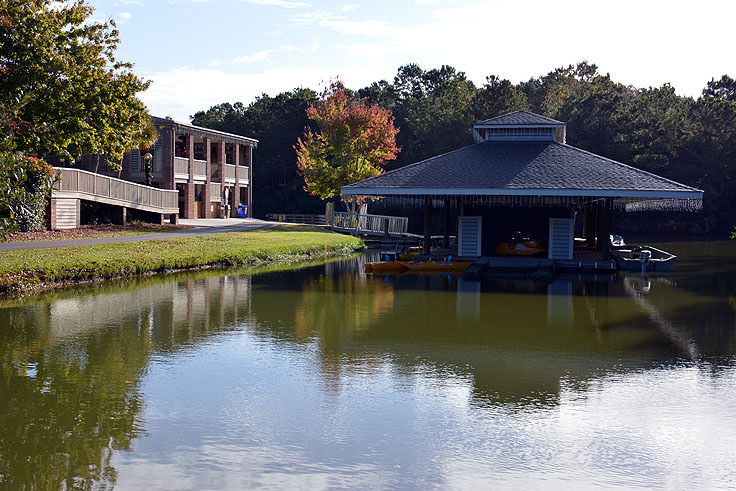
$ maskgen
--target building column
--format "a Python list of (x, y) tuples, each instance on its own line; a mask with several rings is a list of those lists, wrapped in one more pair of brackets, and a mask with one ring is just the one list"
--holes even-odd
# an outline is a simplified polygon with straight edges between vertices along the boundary
[(185, 135), (188, 161), (188, 181), (185, 187), (186, 191), (184, 208), (185, 214), (185, 218), (189, 219), (196, 218), (195, 213), (195, 189), (193, 168), (194, 152), (194, 137), (190, 134)]
[(450, 209), (450, 203), (449, 198), (445, 197), (443, 205), (443, 248), (449, 248), (449, 239)]
[(422, 254), (426, 255), (430, 255), (431, 251), (431, 201), (429, 197), (425, 197), (424, 210), (424, 241)]
[(233, 187), (233, 191), (231, 194), (231, 200), (232, 204), (231, 211), (231, 217), (238, 217), (238, 207), (240, 203), (240, 186), (239, 182), (240, 176), (240, 145), (236, 143), (233, 143), (233, 163), (235, 166), (235, 183)]
[(253, 208), (252, 204), (252, 200), (253, 178), (252, 180), (253, 172), (252, 166), (253, 164), (253, 146), (248, 144), (247, 149), (248, 179), (248, 197), (247, 206), (248, 204), (247, 217), (252, 219)]
[(176, 137), (174, 129), (170, 127), (163, 127), (159, 129), (159, 135), (162, 141), (162, 167), (161, 182), (160, 184), (162, 189), (176, 189), (174, 174), (175, 141)]
[(610, 247), (610, 219), (609, 200), (604, 198), (599, 204), (598, 210), (597, 231), (598, 248), (605, 260), (607, 258)]
[(204, 218), (212, 218), (211, 207), (211, 190), (212, 172), (210, 154), (210, 143), (211, 141), (209, 137), (204, 137), (204, 146), (206, 165), (206, 179), (202, 196), (202, 200), (203, 214)]

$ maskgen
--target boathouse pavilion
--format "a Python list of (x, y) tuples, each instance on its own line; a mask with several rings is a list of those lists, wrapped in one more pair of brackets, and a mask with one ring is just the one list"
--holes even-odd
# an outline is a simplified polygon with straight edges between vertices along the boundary
[(604, 259), (608, 252), (610, 210), (615, 208), (627, 211), (662, 210), (696, 210), (702, 207), (702, 191), (566, 144), (566, 123), (525, 111), (516, 111), (476, 123), (473, 128), (474, 144), (342, 187), (342, 195), (374, 198), (390, 205), (424, 205), (425, 254), (429, 252), (433, 209), (443, 208), (444, 247), (448, 245), (450, 210), (454, 207), (457, 218), (457, 255), (467, 257), (492, 255), (494, 247), (515, 232), (543, 240), (547, 245), (549, 259), (573, 259), (576, 230)]
[[(51, 204), (51, 228), (72, 228), (80, 225), (81, 208), (80, 201), (94, 201), (115, 208), (125, 223), (126, 210), (136, 209), (159, 214), (162, 219), (167, 214), (174, 223), (179, 218), (208, 218), (221, 217), (225, 213), (237, 218), (241, 212), (252, 218), (252, 174), (253, 152), (259, 141), (255, 139), (201, 127), (164, 118), (151, 116), (159, 138), (151, 148), (135, 149), (124, 154), (120, 172), (115, 172), (105, 166), (97, 155), (84, 155), (80, 161), (61, 170), (61, 189), (53, 190)], [(150, 168), (152, 189), (142, 185), (146, 180), (146, 165)]]

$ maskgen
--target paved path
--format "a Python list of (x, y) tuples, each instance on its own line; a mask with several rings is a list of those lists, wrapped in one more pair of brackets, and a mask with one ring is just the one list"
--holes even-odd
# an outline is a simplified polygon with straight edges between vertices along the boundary
[(284, 224), (256, 219), (201, 219), (191, 220), (181, 219), (178, 223), (195, 226), (195, 228), (172, 231), (113, 237), (60, 240), (13, 242), (0, 243), (0, 251), (54, 248), (91, 245), (134, 242), (161, 239), (166, 239), (232, 232), (241, 232), (266, 228)]

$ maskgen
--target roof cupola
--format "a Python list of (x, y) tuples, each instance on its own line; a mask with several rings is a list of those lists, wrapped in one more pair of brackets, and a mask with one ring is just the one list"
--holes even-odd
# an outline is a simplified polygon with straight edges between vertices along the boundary
[(478, 143), (485, 141), (547, 141), (552, 140), (565, 144), (566, 134), (566, 124), (559, 121), (523, 110), (519, 110), (476, 123), (473, 127), (474, 141)]

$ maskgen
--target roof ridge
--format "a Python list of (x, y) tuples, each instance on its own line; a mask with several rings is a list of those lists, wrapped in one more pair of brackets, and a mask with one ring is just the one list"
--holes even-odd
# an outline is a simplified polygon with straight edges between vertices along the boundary
[(703, 192), (703, 190), (673, 180), (636, 167), (621, 162), (601, 155), (596, 154), (590, 151), (579, 148), (565, 143), (561, 143), (553, 140), (551, 143), (576, 150), (583, 153), (606, 160), (607, 161), (626, 168), (631, 169), (636, 172), (642, 174), (659, 179), (684, 188), (695, 191)]

